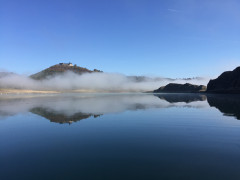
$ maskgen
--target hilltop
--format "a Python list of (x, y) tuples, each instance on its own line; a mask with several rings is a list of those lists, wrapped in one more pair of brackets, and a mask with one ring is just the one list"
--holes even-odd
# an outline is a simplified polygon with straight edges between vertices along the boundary
[(61, 74), (68, 71), (73, 72), (77, 74), (89, 73), (96, 72), (102, 72), (102, 71), (95, 69), (93, 70), (89, 70), (89, 69), (77, 66), (76, 64), (74, 65), (71, 63), (61, 63), (54, 65), (37, 73), (30, 76), (33, 79), (37, 80), (41, 80), (46, 78), (50, 76), (53, 76)]

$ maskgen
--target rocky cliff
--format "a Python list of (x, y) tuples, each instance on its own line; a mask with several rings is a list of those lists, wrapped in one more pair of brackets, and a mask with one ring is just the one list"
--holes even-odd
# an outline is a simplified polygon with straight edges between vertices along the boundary
[(207, 92), (212, 93), (240, 93), (240, 67), (238, 67), (232, 71), (227, 71), (221, 74), (217, 79), (211, 80), (209, 82), (207, 86)]

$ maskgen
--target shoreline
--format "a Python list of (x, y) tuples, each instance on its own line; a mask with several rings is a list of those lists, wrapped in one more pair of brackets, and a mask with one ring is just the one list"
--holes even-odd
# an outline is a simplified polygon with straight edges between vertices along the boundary
[(0, 89), (0, 95), (7, 94), (55, 94), (60, 93), (60, 91), (56, 91), (42, 90), (38, 90), (22, 89)]
[(84, 89), (70, 90), (39, 90), (23, 89), (8, 89), (0, 88), (0, 95), (15, 94), (53, 94), (70, 93), (143, 93), (141, 92), (135, 92), (119, 91), (110, 91), (112, 92), (104, 91), (88, 90)]
[(82, 90), (61, 90), (57, 91), (51, 90), (40, 90), (22, 89), (8, 89), (0, 88), (0, 95), (15, 94), (52, 94), (71, 93), (121, 93), (134, 93), (153, 94), (199, 94), (203, 95), (218, 94), (238, 94), (239, 96), (240, 92), (234, 92), (218, 91), (220, 92), (214, 91), (216, 92), (210, 91), (191, 92), (178, 92), (180, 91), (172, 92), (155, 92), (151, 91), (143, 92), (127, 92), (123, 91), (117, 92), (115, 91), (111, 92), (107, 92), (105, 91), (99, 92), (92, 90), (80, 89)]

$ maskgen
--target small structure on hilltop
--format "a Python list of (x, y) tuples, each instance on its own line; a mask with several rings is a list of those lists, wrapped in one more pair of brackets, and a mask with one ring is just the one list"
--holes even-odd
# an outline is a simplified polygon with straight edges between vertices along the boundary
[(74, 65), (70, 62), (68, 63), (59, 63), (59, 65), (64, 66), (64, 65), (67, 66), (72, 66)]
[(94, 69), (93, 72), (104, 72), (97, 69)]

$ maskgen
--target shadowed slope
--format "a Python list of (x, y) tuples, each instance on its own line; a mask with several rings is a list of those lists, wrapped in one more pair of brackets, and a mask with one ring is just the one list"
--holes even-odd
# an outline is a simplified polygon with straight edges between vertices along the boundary
[(227, 71), (223, 73), (217, 78), (213, 80), (210, 80), (207, 86), (207, 92), (220, 93), (240, 93), (240, 67), (238, 67), (232, 71)]

